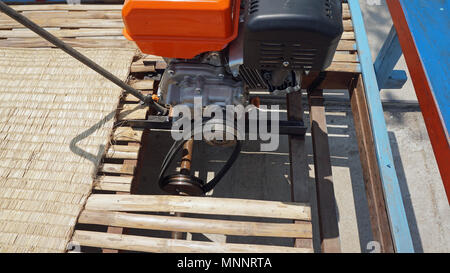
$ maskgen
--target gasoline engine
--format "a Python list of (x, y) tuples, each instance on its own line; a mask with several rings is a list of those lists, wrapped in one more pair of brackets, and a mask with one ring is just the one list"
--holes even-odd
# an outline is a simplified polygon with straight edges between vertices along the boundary
[[(343, 32), (341, 0), (187, 0), (183, 1), (159, 0), (126, 0), (123, 9), (123, 17), (125, 25), (124, 33), (127, 38), (135, 41), (143, 53), (165, 57), (168, 65), (161, 79), (157, 95), (162, 103), (172, 106), (185, 105), (194, 108), (194, 98), (201, 98), (203, 106), (214, 105), (222, 107), (229, 105), (245, 105), (249, 103), (249, 90), (265, 90), (277, 94), (301, 91), (301, 78), (311, 71), (322, 71), (330, 65)], [(212, 181), (206, 184), (190, 174), (185, 161), (191, 161), (192, 141), (176, 142), (163, 162), (159, 184), (167, 192), (194, 195), (200, 195), (212, 189), (232, 165), (240, 150), (240, 143), (236, 139), (234, 152), (224, 167)], [(180, 172), (173, 175), (164, 176), (166, 171), (176, 152), (183, 147), (185, 152)], [(224, 127), (214, 128), (228, 134), (231, 129)], [(230, 142), (208, 141), (216, 145)], [(222, 125), (223, 119), (215, 122)]]
[(126, 27), (124, 31), (126, 37), (135, 41), (142, 52), (167, 58), (168, 66), (162, 78), (158, 92), (162, 102), (171, 105), (185, 104), (192, 105), (194, 97), (201, 96), (204, 105), (216, 104), (221, 106), (248, 103), (248, 91), (254, 89), (288, 93), (300, 90), (302, 75), (311, 71), (322, 71), (330, 65), (343, 31), (341, 0), (188, 0), (184, 1), (138, 0), (126, 0), (123, 9), (123, 18)]
[[(127, 121), (129, 126), (144, 128), (157, 128), (170, 129), (171, 122), (179, 117), (170, 117), (169, 108), (179, 105), (185, 105), (190, 109), (194, 108), (194, 100), (200, 99), (203, 106), (215, 106), (224, 108), (229, 105), (249, 105), (249, 94), (251, 90), (265, 90), (275, 94), (295, 92), (299, 92), (302, 86), (302, 77), (312, 71), (320, 72), (326, 69), (331, 63), (343, 31), (341, 0), (126, 0), (122, 10), (125, 37), (135, 42), (143, 53), (165, 57), (167, 68), (161, 78), (157, 94), (145, 96), (48, 32), (0, 1), (0, 10), (139, 99), (158, 113), (145, 121)], [(190, 165), (192, 158), (193, 140), (176, 141), (163, 161), (159, 177), (160, 187), (168, 193), (190, 195), (201, 195), (213, 189), (234, 163), (240, 152), (241, 144), (238, 139), (236, 126), (224, 125), (224, 121), (211, 118), (202, 123), (212, 123), (215, 130), (227, 134), (235, 134), (234, 149), (225, 165), (210, 182), (206, 183), (190, 173)], [(307, 131), (302, 122), (279, 121), (279, 134), (300, 135)], [(179, 173), (165, 175), (171, 163), (182, 148), (183, 154)], [(218, 139), (208, 139), (208, 143), (214, 145), (230, 145), (230, 141), (222, 141)], [(323, 73), (319, 73), (317, 80), (313, 81), (313, 85), (323, 79)]]

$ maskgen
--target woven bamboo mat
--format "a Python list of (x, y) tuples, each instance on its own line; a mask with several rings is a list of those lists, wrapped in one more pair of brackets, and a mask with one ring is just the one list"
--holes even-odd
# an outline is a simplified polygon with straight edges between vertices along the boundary
[[(122, 90), (58, 49), (34, 49), (0, 48), (0, 252), (63, 252), (70, 238), (78, 216), (92, 188), (93, 178), (109, 140), (117, 107)], [(135, 50), (125, 49), (83, 49), (83, 53), (120, 78), (126, 79)]]

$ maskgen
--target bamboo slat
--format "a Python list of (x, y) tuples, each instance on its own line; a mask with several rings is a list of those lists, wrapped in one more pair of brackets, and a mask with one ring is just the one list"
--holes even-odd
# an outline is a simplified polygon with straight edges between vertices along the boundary
[(20, 11), (37, 11), (60, 10), (83, 11), (90, 11), (94, 10), (101, 11), (122, 11), (122, 5), (106, 5), (98, 4), (78, 5), (56, 4), (49, 4), (47, 5), (14, 5), (12, 6), (15, 10)]
[(165, 239), (127, 235), (111, 234), (99, 232), (86, 231), (76, 230), (73, 237), (73, 242), (81, 245), (95, 247), (146, 252), (169, 253), (184, 253), (188, 252), (195, 253), (279, 253), (310, 253), (313, 249), (259, 245), (220, 243), (193, 241)]
[(157, 195), (159, 196), (147, 196), (141, 195), (123, 196), (103, 194), (92, 194), (89, 198), (86, 204), (86, 210), (123, 211), (166, 212), (174, 212), (221, 215), (243, 216), (262, 217), (284, 219), (292, 219), (310, 221), (311, 219), (310, 206), (297, 203), (291, 203), (268, 201), (219, 198), (207, 198)]
[[(122, 90), (85, 66), (57, 49), (24, 49), (0, 48), (0, 252), (64, 252), (71, 235), (78, 216), (92, 188), (93, 178), (112, 131), (115, 113)], [(120, 78), (126, 79), (135, 50), (119, 49), (82, 49), (83, 53)]]
[(117, 141), (123, 141), (140, 142), (142, 138), (143, 130), (141, 129), (134, 129), (130, 127), (118, 127), (113, 133), (113, 135), (112, 140)]
[(102, 211), (93, 211), (86, 210), (81, 213), (79, 223), (114, 226), (143, 229), (172, 231), (198, 233), (234, 235), (241, 236), (256, 236), (296, 238), (312, 238), (312, 227), (310, 222), (304, 222), (296, 224), (288, 224), (268, 223), (241, 221), (232, 221), (205, 219), (200, 219), (183, 217), (163, 216), (136, 214), (118, 212)]

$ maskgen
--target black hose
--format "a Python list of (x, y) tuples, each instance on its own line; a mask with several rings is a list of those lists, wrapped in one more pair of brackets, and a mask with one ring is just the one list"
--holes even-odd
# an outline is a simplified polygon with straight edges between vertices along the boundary
[(68, 54), (87, 66), (101, 75), (123, 89), (130, 93), (143, 102), (154, 108), (157, 111), (165, 115), (168, 113), (168, 109), (153, 101), (152, 96), (145, 96), (140, 92), (122, 81), (117, 77), (73, 48), (27, 18), (10, 7), (0, 0), (0, 10), (10, 17), (26, 27)]

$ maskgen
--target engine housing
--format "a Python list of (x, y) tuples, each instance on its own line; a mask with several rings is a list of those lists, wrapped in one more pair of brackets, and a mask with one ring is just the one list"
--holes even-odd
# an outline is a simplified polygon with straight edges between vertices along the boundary
[(245, 40), (244, 45), (244, 64), (247, 68), (270, 70), (302, 70), (321, 71), (327, 68), (331, 63), (343, 31), (342, 14), (342, 4), (340, 0), (249, 0), (248, 7), (246, 14), (244, 33)]

